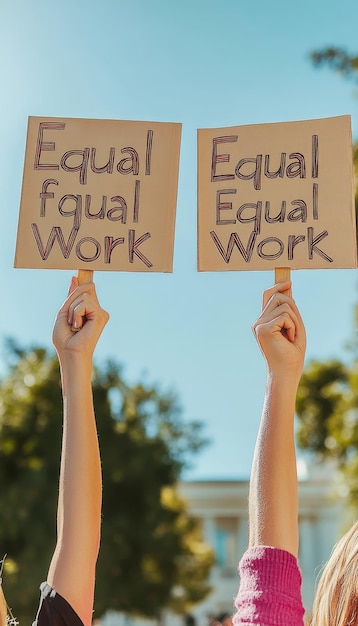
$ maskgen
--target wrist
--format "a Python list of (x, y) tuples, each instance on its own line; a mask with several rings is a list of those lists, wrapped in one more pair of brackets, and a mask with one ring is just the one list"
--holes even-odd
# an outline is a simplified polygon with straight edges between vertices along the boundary
[(91, 385), (92, 375), (92, 359), (78, 352), (70, 352), (59, 355), (59, 362), (60, 366), (62, 383), (64, 388), (68, 389), (69, 386), (77, 386)]
[(283, 362), (272, 365), (268, 362), (266, 363), (267, 367), (267, 379), (273, 383), (279, 383), (282, 385), (288, 385), (297, 388), (301, 378), (302, 372), (302, 368), (301, 364), (294, 365), (292, 366), (286, 362), (282, 361)]
[(275, 369), (275, 370), (268, 368), (267, 372), (266, 387), (266, 391), (278, 398), (281, 398), (282, 402), (290, 403), (295, 406), (297, 391), (300, 379), (300, 374), (282, 369)]

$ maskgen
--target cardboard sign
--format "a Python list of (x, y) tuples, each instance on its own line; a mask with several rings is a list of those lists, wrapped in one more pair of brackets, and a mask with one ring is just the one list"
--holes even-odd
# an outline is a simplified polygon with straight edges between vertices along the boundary
[(350, 116), (294, 122), (242, 126), (219, 129), (199, 129), (198, 135), (198, 271), (247, 270), (271, 270), (276, 267), (287, 267), (292, 269), (357, 268), (355, 211), (354, 204), (352, 143)]
[(160, 272), (171, 272), (173, 263), (174, 234), (181, 128), (181, 124), (104, 120), (30, 117), (29, 120), (15, 260), (15, 267), (32, 268), (73, 269)]

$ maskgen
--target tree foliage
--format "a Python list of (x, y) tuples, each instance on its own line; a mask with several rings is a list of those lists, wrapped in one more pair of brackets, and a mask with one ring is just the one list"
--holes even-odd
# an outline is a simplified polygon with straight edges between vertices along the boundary
[[(164, 606), (183, 612), (208, 594), (207, 578), (212, 562), (212, 552), (201, 541), (196, 523), (176, 494), (175, 487), (183, 469), (192, 457), (204, 444), (201, 422), (184, 422), (176, 395), (142, 384), (128, 385), (124, 380), (119, 366), (112, 362), (95, 372), (93, 385), (103, 470), (103, 508), (102, 541), (97, 573), (96, 600), (95, 612), (98, 616), (110, 608), (155, 617)], [(60, 448), (62, 429), (62, 405), (57, 358), (40, 347), (25, 351), (12, 344), (8, 348), (8, 372), (0, 383), (0, 544), (8, 556), (6, 563), (5, 588), (9, 603), (23, 623), (31, 623), (38, 600), (38, 585), (45, 577), (54, 545)], [(180, 588), (181, 594), (172, 594), (175, 587)]]
[(331, 46), (319, 50), (313, 51), (310, 56), (314, 65), (318, 67), (325, 65), (337, 72), (345, 78), (351, 78), (355, 81), (358, 81), (358, 56), (349, 54), (344, 48)]
[[(317, 67), (327, 66), (334, 71), (339, 73), (343, 78), (352, 79), (354, 83), (358, 83), (358, 56), (350, 54), (343, 48), (331, 46), (318, 50), (313, 51), (310, 56), (313, 64)], [(358, 179), (358, 142), (356, 141), (353, 146), (354, 156), (354, 160), (355, 178)], [(358, 195), (356, 194), (355, 198), (356, 226), (358, 236)]]
[(337, 440), (333, 437), (342, 429), (347, 401), (346, 395), (350, 392), (347, 387), (348, 373), (345, 366), (337, 360), (324, 363), (312, 361), (308, 366), (302, 376), (297, 396), (296, 410), (300, 420), (300, 427), (296, 437), (301, 448), (310, 450), (320, 457), (331, 455), (342, 455), (343, 451), (334, 444)]
[[(358, 306), (356, 306), (353, 339), (349, 347), (351, 359), (346, 365), (339, 361), (321, 362), (315, 361), (308, 364), (302, 377), (297, 398), (296, 409), (299, 420), (299, 426), (297, 434), (298, 443), (302, 448), (310, 451), (320, 459), (335, 458), (343, 474), (352, 506), (358, 511)], [(311, 59), (317, 67), (325, 64), (345, 77), (358, 81), (358, 56), (350, 55), (342, 48), (331, 47), (311, 53)], [(357, 180), (358, 174), (358, 141), (354, 145), (354, 165)], [(358, 214), (358, 197), (356, 193), (356, 214)]]
[(313, 361), (308, 364), (302, 376), (297, 396), (296, 408), (299, 424), (297, 435), (297, 440), (300, 447), (311, 452), (319, 459), (335, 459), (342, 472), (348, 492), (350, 502), (354, 509), (358, 511), (358, 304), (355, 309), (355, 317), (353, 338), (348, 348), (349, 358), (345, 364), (337, 360), (326, 362)]
[(358, 360), (356, 354), (349, 364), (344, 364), (338, 361), (322, 362), (315, 361), (308, 364), (302, 377), (297, 397), (296, 410), (299, 421), (297, 436), (298, 443), (300, 447), (311, 452), (320, 460), (329, 459), (335, 459), (342, 473), (347, 489), (350, 503), (354, 509), (358, 511)]

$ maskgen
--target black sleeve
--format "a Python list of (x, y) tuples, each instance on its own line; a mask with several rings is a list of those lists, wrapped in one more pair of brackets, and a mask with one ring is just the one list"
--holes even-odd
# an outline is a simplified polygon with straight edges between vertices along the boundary
[(78, 616), (69, 603), (53, 589), (51, 587), (48, 583), (42, 583), (40, 587), (41, 595), (38, 611), (33, 626), (84, 626), (82, 621)]

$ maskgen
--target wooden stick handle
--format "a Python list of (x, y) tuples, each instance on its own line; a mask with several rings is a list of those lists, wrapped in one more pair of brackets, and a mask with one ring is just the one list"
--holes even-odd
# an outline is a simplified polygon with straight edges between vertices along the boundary
[(93, 282), (93, 270), (87, 270), (79, 269), (77, 275), (79, 285), (86, 283)]
[[(275, 283), (290, 281), (291, 279), (290, 272), (290, 268), (288, 267), (279, 267), (275, 268)], [(291, 296), (291, 290), (286, 290), (284, 293), (287, 295)]]

